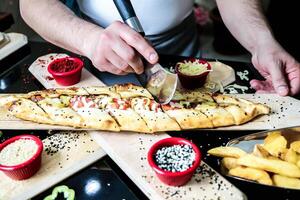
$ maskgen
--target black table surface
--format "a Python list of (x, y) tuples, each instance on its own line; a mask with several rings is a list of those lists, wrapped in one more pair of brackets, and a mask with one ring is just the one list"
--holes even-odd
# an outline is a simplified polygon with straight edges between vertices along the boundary
[(4, 12), (0, 12), (0, 32), (3, 32), (10, 28), (14, 23), (13, 15), (10, 13)]
[[(139, 189), (124, 173), (108, 156), (107, 156), (56, 185), (66, 185), (75, 190), (76, 194), (78, 194), (77, 199), (134, 199), (148, 199)], [(11, 60), (6, 60), (4, 64), (0, 62), (0, 93), (19, 93), (42, 89), (43, 87), (33, 76), (28, 70), (31, 63), (38, 57), (50, 53), (66, 53), (70, 55), (75, 55), (71, 53), (54, 46), (48, 43), (40, 43), (30, 42), (25, 51), (20, 51), (17, 53), (23, 55), (11, 56)], [(203, 155), (203, 160), (217, 171), (220, 172), (219, 161), (217, 158), (206, 155), (207, 150), (213, 147), (224, 145), (230, 140), (237, 137), (248, 134), (253, 133), (258, 131), (216, 131), (212, 130), (198, 131), (169, 132), (170, 136), (182, 137), (191, 140), (200, 147)], [(272, 199), (296, 199), (300, 193), (295, 193), (288, 190), (279, 190), (269, 187), (263, 187), (259, 185), (225, 177), (243, 192), (244, 192), (249, 199), (261, 199), (262, 195), (272, 196)], [(109, 85), (117, 83), (122, 83), (131, 82), (139, 84), (134, 75), (122, 76), (117, 76), (107, 73), (101, 73), (94, 68), (88, 59), (81, 57), (85, 63), (85, 67), (104, 82)], [(231, 66), (237, 71), (249, 70), (249, 79), (256, 78), (261, 78), (257, 71), (253, 68), (251, 64), (247, 63), (221, 61)], [(160, 63), (166, 66), (171, 66), (178, 61), (182, 60), (184, 57), (160, 55)], [(0, 143), (10, 137), (24, 133), (24, 131), (1, 130), (0, 139)], [(92, 191), (87, 190), (88, 186), (91, 180), (100, 183), (103, 187), (98, 190)], [(29, 130), (25, 132), (37, 135), (42, 139), (48, 136), (46, 132), (33, 130)], [(32, 199), (42, 199), (52, 192), (53, 186), (46, 191)], [(236, 83), (240, 85), (249, 86), (249, 81), (241, 80), (237, 77)], [(253, 93), (254, 91), (250, 89), (246, 93)], [(17, 57), (18, 60), (12, 59)], [(59, 199), (63, 199), (60, 195)]]

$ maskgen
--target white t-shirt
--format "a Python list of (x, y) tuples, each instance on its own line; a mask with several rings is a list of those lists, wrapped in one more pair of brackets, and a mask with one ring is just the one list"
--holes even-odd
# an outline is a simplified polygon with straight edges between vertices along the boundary
[[(131, 2), (144, 30), (147, 35), (153, 35), (162, 33), (174, 27), (179, 24), (192, 12), (193, 6), (193, 0), (131, 0)], [(94, 22), (105, 28), (110, 25), (113, 21), (118, 20), (122, 21), (117, 9), (114, 4), (113, 0), (77, 0), (81, 11), (86, 15), (90, 17)]]

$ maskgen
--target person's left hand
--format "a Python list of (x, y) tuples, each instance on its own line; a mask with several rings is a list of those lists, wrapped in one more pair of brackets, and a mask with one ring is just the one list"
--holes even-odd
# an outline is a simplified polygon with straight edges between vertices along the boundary
[(265, 79), (264, 81), (254, 79), (250, 81), (251, 87), (257, 91), (257, 93), (273, 93), (275, 92), (282, 96), (291, 95), (297, 95), (300, 91), (300, 64), (289, 54), (276, 42), (272, 42), (271, 44), (262, 44), (252, 56), (252, 62), (254, 66)]

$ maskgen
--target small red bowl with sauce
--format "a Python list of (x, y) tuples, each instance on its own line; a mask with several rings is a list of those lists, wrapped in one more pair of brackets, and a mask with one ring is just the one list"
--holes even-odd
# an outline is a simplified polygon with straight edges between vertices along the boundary
[[(183, 88), (190, 89), (194, 89), (202, 87), (205, 83), (208, 75), (209, 73), (212, 69), (211, 65), (205, 60), (201, 59), (191, 58), (192, 59), (187, 59), (177, 63), (175, 67), (175, 70), (178, 75), (178, 77)], [(202, 69), (205, 68), (207, 69)]]
[[(11, 144), (19, 140), (29, 140), (33, 141), (37, 148), (36, 152), (30, 157), (23, 162), (19, 164), (11, 165), (4, 165), (0, 164), (0, 171), (3, 171), (6, 175), (12, 179), (17, 180), (21, 180), (30, 178), (32, 176), (40, 169), (41, 165), (43, 146), (42, 140), (35, 136), (31, 135), (20, 135), (9, 139), (4, 142), (0, 144), (0, 152), (6, 147)], [(22, 150), (26, 150), (26, 147), (19, 147), (24, 149)]]
[(79, 82), (81, 77), (81, 74), (83, 66), (84, 65), (82, 60), (78, 58), (74, 57), (67, 57), (63, 58), (59, 58), (52, 61), (48, 66), (48, 71), (53, 77), (59, 85), (66, 86), (70, 86), (75, 84)]
[[(148, 152), (147, 158), (149, 164), (152, 168), (158, 177), (164, 184), (172, 186), (180, 186), (184, 185), (188, 182), (189, 182), (196, 170), (199, 166), (201, 162), (202, 155), (200, 149), (193, 143), (192, 142), (182, 138), (176, 137), (169, 137), (171, 138), (167, 138), (160, 140), (154, 144), (152, 146)], [(174, 146), (173, 145), (190, 145), (195, 153), (195, 159), (191, 167), (187, 169), (184, 171), (173, 172), (164, 170), (158, 166), (155, 160), (155, 155), (158, 150), (164, 147)]]

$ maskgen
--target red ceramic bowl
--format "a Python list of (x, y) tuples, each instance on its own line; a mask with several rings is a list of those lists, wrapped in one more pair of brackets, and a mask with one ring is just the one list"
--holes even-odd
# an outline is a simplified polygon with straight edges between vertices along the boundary
[[(179, 64), (176, 64), (175, 69), (175, 70), (178, 75), (178, 77), (182, 86), (183, 87), (187, 89), (194, 89), (202, 87), (205, 83), (207, 77), (209, 73), (209, 71), (196, 75), (187, 75), (180, 72), (179, 68)], [(206, 60), (202, 60), (193, 58), (189, 59), (187, 59), (183, 61), (190, 61), (194, 62), (195, 61), (202, 64), (206, 64), (207, 62), (207, 69), (210, 70), (211, 70), (211, 66)]]
[[(181, 186), (185, 184), (189, 181), (200, 164), (201, 160), (201, 153), (199, 149), (196, 145), (189, 141), (182, 138), (173, 137), (169, 138), (163, 139), (157, 142), (152, 146), (148, 152), (147, 158), (149, 164), (155, 172), (159, 179), (164, 183), (171, 186)], [(157, 150), (163, 147), (171, 146), (175, 145), (179, 145), (180, 144), (187, 145), (191, 145), (195, 153), (195, 160), (193, 164), (190, 168), (185, 171), (181, 172), (174, 172), (166, 171), (158, 167), (155, 161), (154, 157)]]
[(53, 77), (59, 85), (66, 86), (70, 86), (75, 84), (79, 82), (81, 77), (81, 74), (83, 66), (84, 65), (82, 60), (78, 58), (72, 57), (67, 57), (63, 58), (59, 58), (52, 61), (48, 66), (48, 71)]
[(29, 139), (35, 141), (38, 147), (36, 154), (35, 154), (28, 160), (18, 165), (11, 166), (1, 165), (0, 163), (0, 170), (2, 171), (8, 176), (13, 179), (17, 180), (21, 180), (29, 178), (35, 174), (40, 168), (41, 164), (41, 160), (43, 148), (43, 144), (41, 140), (37, 137), (32, 135), (21, 135), (9, 139), (4, 142), (0, 145), (0, 151), (6, 146), (15, 141), (21, 139)]

